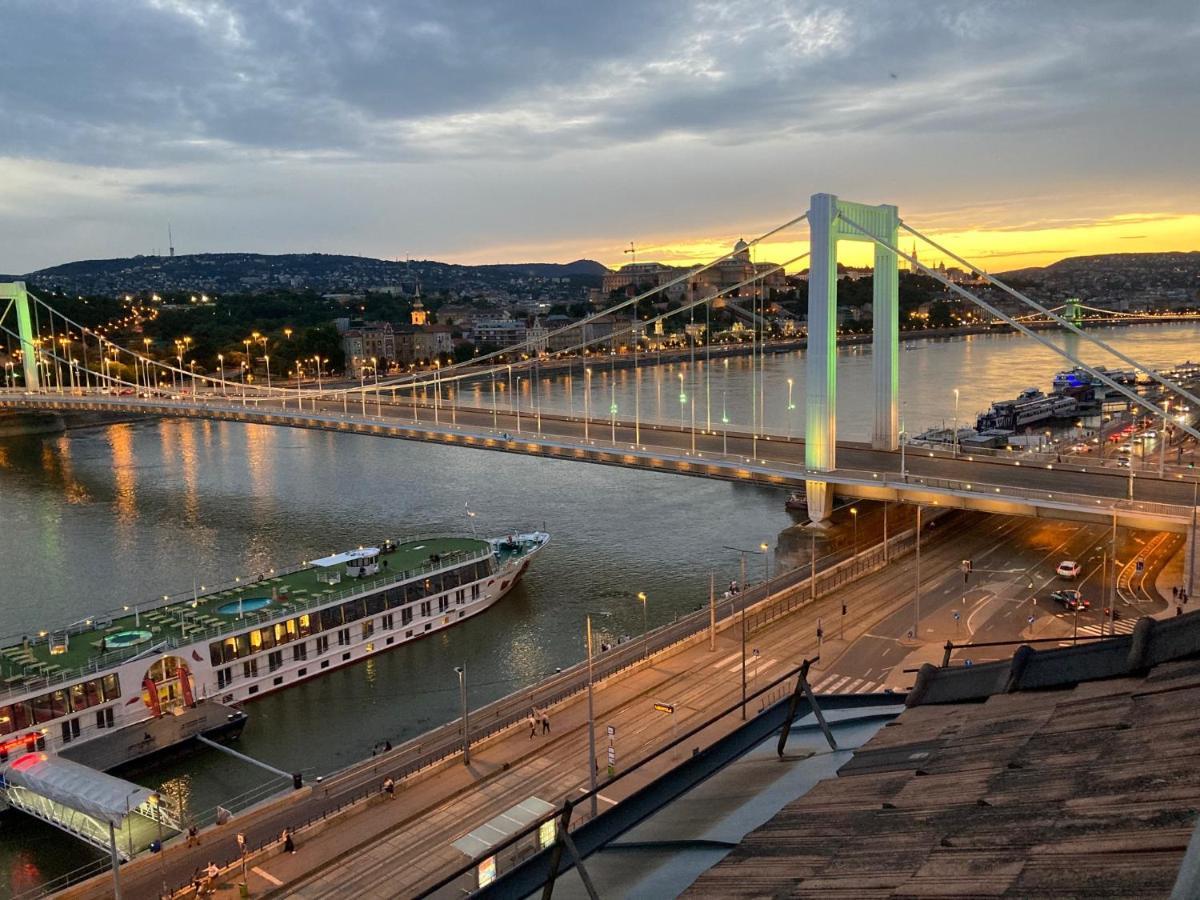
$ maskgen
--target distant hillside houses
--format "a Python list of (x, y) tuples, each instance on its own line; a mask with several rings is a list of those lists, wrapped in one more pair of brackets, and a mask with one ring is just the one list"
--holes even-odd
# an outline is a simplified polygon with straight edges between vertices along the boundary
[(593, 298), (593, 302), (602, 305), (615, 294), (622, 293), (631, 296), (643, 290), (668, 284), (674, 280), (686, 275), (685, 279), (665, 290), (664, 294), (668, 300), (690, 301), (713, 295), (758, 277), (758, 284), (766, 289), (787, 290), (786, 275), (776, 262), (752, 262), (750, 248), (743, 239), (734, 244), (731, 256), (702, 271), (701, 266), (687, 267), (675, 267), (656, 262), (631, 263), (603, 276), (600, 290)]

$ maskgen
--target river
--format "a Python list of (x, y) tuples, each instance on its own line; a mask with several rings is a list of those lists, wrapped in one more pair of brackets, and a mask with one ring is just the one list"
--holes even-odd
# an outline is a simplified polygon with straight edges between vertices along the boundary
[[(738, 556), (721, 547), (772, 545), (777, 566), (800, 560), (803, 545), (778, 490), (677, 476), (357, 436), (222, 423), (168, 421), (80, 429), (61, 434), (0, 439), (0, 633), (13, 634), (72, 622), (98, 611), (378, 539), (431, 530), (499, 534), (519, 528), (547, 528), (553, 539), (518, 588), (492, 610), (451, 630), (252, 703), (240, 750), (284, 770), (332, 771), (370, 754), (375, 742), (404, 740), (456, 715), (458, 683), (453, 666), (466, 663), (473, 706), (507, 693), (582, 658), (584, 615), (596, 613), (602, 640), (641, 633), (642, 609), (634, 595), (645, 590), (651, 627), (703, 604), (711, 571), (720, 584), (737, 574)], [(620, 419), (631, 419), (635, 402), (642, 419), (691, 423), (693, 405), (698, 426), (751, 425), (751, 359), (742, 356), (705, 366), (702, 350), (695, 363), (612, 371), (595, 359), (590, 377), (581, 371), (519, 382), (522, 408), (582, 412), (585, 382), (592, 415), (606, 415), (615, 401)], [(979, 335), (901, 343), (900, 373), (909, 431), (952, 420), (956, 386), (961, 420), (1031, 384), (1045, 388), (1066, 362), (1020, 335)], [(0, 818), (0, 894), (24, 890), (94, 859), (98, 852), (11, 811)], [(199, 752), (128, 776), (203, 810), (267, 781), (266, 773), (214, 751)], [(1102, 330), (1098, 335), (1136, 358), (1162, 368), (1199, 355), (1200, 326), (1165, 324)], [(803, 433), (804, 354), (790, 353), (766, 358), (764, 414), (769, 431)], [(869, 438), (871, 392), (870, 347), (846, 347), (839, 359), (839, 429), (842, 438)], [(465, 389), (462, 402), (491, 405), (491, 384)], [(1088, 352), (1088, 362), (1120, 367), (1119, 361)], [(506, 405), (511, 394), (501, 378), (496, 403)], [(1079, 339), (1053, 335), (1061, 345)]]

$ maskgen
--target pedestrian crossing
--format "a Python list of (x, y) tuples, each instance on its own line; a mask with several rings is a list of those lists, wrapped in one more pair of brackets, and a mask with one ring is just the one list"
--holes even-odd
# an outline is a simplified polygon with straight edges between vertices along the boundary
[(881, 683), (862, 678), (855, 678), (851, 676), (841, 676), (835, 673), (829, 675), (813, 685), (813, 694), (861, 694), (882, 692), (886, 687)]
[(1136, 619), (1124, 619), (1113, 622), (1110, 627), (1110, 623), (1082, 626), (1077, 630), (1080, 635), (1093, 636), (1109, 636), (1113, 634), (1131, 634), (1136, 626)]

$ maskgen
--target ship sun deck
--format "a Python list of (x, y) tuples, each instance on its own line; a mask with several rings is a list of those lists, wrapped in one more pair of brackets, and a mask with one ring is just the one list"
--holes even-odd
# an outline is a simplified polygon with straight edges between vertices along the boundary
[[(276, 571), (272, 569), (236, 579), (215, 589), (198, 586), (196, 595), (130, 603), (118, 614), (98, 615), (68, 629), (39, 632), (25, 640), (0, 648), (0, 690), (20, 690), (25, 684), (36, 685), (70, 671), (97, 670), (150, 649), (171, 637), (174, 643), (197, 641), (231, 630), (317, 606), (350, 593), (415, 577), (420, 572), (449, 566), (458, 560), (477, 559), (491, 552), (486, 540), (470, 538), (435, 537), (407, 541), (381, 553), (379, 573), (360, 578), (347, 574), (345, 565), (334, 568), (305, 564), (293, 570)], [(332, 573), (341, 574), (340, 583), (329, 583)], [(501, 562), (513, 551), (501, 549)]]

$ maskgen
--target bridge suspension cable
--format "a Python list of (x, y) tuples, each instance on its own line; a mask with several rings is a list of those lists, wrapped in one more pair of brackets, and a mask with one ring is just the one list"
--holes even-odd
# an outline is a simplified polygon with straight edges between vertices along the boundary
[[(688, 269), (675, 277), (646, 291), (585, 317), (579, 321), (547, 332), (543, 339), (547, 341), (565, 333), (578, 329), (582, 332), (588, 325), (601, 318), (606, 317), (658, 294), (687, 281), (741, 252), (741, 248), (736, 248), (696, 268)], [(536, 339), (527, 339), (469, 360), (447, 366), (441, 371), (450, 372), (464, 368), (475, 367), (491, 359), (533, 348)], [(752, 248), (773, 236), (802, 223), (808, 217), (806, 212), (768, 230), (745, 244), (747, 248)], [(372, 385), (370, 389), (407, 385), (419, 376), (410, 374), (380, 381), (378, 386)], [(519, 362), (505, 365), (531, 366), (533, 361), (523, 360)], [(368, 389), (361, 386), (343, 390), (353, 393)], [(554, 351), (560, 354), (569, 351)]]
[[(1043, 337), (1021, 322), (981, 298), (974, 295), (935, 270), (927, 266), (914, 256), (904, 253), (901, 249), (844, 216), (839, 216), (847, 225), (892, 252), (937, 280), (946, 287), (1005, 322), (1019, 331), (1086, 371), (1091, 375), (1137, 404), (1149, 410), (1161, 418), (1169, 418), (1169, 414), (1152, 402), (1117, 382)], [(1200, 442), (1200, 433), (1185, 422), (1180, 424), (1184, 431)], [(927, 239), (908, 228), (901, 221), (900, 225), (923, 239)], [(944, 248), (937, 247), (947, 253)]]
[(900, 227), (961, 264), (1011, 296), (1116, 357), (1131, 366), (1146, 373), (1154, 381), (1188, 400), (1200, 409), (1200, 399), (1180, 385), (1165, 377), (1102, 340), (1082, 330), (1069, 320), (1059, 316), (1036, 301), (997, 278), (983, 271), (967, 260), (901, 221)]

